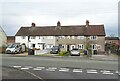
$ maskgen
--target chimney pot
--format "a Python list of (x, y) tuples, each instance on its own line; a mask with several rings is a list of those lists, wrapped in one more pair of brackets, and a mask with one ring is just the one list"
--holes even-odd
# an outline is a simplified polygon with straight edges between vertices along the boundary
[(57, 26), (61, 26), (61, 24), (59, 20), (57, 23)]
[(86, 27), (90, 26), (89, 25), (89, 20), (86, 20)]
[(31, 26), (34, 27), (37, 25), (34, 23), (32, 23)]

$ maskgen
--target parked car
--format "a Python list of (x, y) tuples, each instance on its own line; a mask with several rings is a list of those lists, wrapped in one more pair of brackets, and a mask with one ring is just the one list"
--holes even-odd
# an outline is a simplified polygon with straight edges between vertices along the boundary
[(7, 55), (9, 53), (14, 54), (18, 53), (25, 52), (25, 45), (21, 45), (17, 43), (13, 43), (9, 45), (8, 46), (6, 50)]
[(76, 55), (80, 56), (80, 50), (77, 48), (75, 48), (71, 50), (70, 53), (71, 56)]
[(53, 47), (50, 52), (52, 54), (58, 54), (60, 51), (60, 47), (58, 46), (53, 46)]

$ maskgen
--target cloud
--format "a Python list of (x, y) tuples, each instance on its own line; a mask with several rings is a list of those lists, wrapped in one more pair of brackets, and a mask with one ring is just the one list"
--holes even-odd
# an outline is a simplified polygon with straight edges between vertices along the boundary
[[(90, 24), (104, 24), (105, 26), (106, 31), (109, 32), (113, 31), (114, 33), (117, 29), (118, 8), (117, 10), (118, 2), (119, 0), (98, 0), (90, 0), (92, 1), (84, 0), (18, 0), (12, 0), (8, 2), (8, 0), (3, 0), (2, 7), (1, 6), (2, 10), (2, 25), (5, 29), (8, 35), (14, 35), (21, 26), (30, 26), (32, 21), (36, 23), (36, 25), (56, 25), (57, 20), (61, 21), (62, 26), (63, 25), (78, 25), (85, 24), (85, 20), (90, 20)], [(12, 29), (8, 30), (9, 26)]]

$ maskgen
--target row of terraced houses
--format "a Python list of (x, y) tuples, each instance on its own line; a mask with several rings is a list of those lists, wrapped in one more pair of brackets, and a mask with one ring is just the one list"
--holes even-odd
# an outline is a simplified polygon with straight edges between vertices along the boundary
[[(96, 51), (101, 52), (105, 51), (105, 32), (104, 25), (90, 25), (88, 19), (85, 23), (85, 25), (76, 25), (62, 26), (60, 22), (61, 21), (58, 21), (56, 26), (36, 26), (36, 24), (34, 23), (31, 24), (31, 26), (25, 27), (21, 27), (18, 31), (15, 36), (15, 42), (17, 43), (24, 44), (22, 43), (26, 44), (26, 46), (32, 49), (33, 48), (41, 49), (42, 50), (48, 48), (52, 48), (54, 46), (61, 46), (63, 51), (68, 51), (74, 48), (85, 49), (86, 49), (86, 47), (89, 41), (90, 46), (91, 44), (91, 49), (94, 50), (98, 50)], [(29, 42), (28, 40), (29, 38)]]

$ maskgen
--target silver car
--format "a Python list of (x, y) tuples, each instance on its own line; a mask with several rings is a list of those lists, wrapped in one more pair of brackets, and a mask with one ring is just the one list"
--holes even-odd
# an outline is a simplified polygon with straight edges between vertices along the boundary
[(76, 48), (72, 49), (70, 52), (71, 56), (75, 55), (80, 56), (80, 50)]

